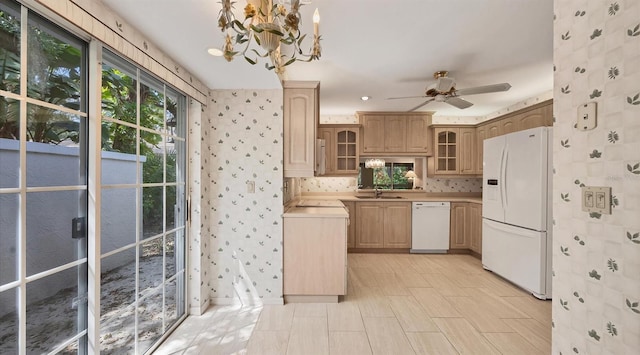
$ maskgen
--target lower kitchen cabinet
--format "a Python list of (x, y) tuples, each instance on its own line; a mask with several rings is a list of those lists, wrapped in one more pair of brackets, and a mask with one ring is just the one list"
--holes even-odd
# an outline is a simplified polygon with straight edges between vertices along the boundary
[(451, 204), (450, 233), (450, 249), (466, 250), (470, 250), (479, 254), (482, 254), (482, 205), (477, 203), (455, 202)]
[(383, 244), (384, 248), (411, 248), (411, 203), (385, 202), (384, 204), (384, 233)]
[(458, 203), (451, 203), (450, 230), (450, 249), (470, 249), (470, 242), (467, 221), (467, 213), (468, 215), (467, 207), (468, 203), (464, 202)]
[(285, 296), (336, 296), (346, 294), (346, 265), (347, 257), (346, 253), (347, 221), (347, 216), (337, 217), (312, 216), (308, 217), (288, 217), (285, 213), (283, 231), (283, 291)]
[(384, 208), (381, 202), (356, 202), (356, 233), (355, 248), (384, 248)]
[(356, 222), (356, 203), (352, 201), (342, 201), (349, 214), (349, 219), (347, 233), (347, 248), (355, 248)]
[(482, 254), (482, 204), (476, 203), (468, 203), (468, 220), (470, 239), (470, 249), (478, 254)]
[(407, 249), (411, 247), (411, 202), (356, 202), (355, 237), (355, 248), (396, 248)]

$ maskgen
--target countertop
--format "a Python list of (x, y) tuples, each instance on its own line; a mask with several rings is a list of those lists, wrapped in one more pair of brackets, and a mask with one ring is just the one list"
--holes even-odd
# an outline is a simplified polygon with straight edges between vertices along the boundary
[(346, 209), (342, 207), (301, 207), (293, 206), (286, 209), (283, 216), (289, 218), (299, 218), (303, 217), (308, 218), (325, 218), (329, 217), (334, 218), (348, 218), (349, 215)]
[(366, 198), (362, 199), (357, 197), (358, 195), (363, 196), (373, 196), (373, 193), (366, 192), (364, 193), (358, 193), (354, 195), (304, 195), (300, 198), (303, 200), (311, 200), (315, 199), (332, 200), (349, 201), (364, 202), (368, 201), (377, 202), (424, 202), (468, 202), (482, 204), (482, 196), (455, 196), (455, 194), (439, 195), (435, 195), (424, 193), (414, 193), (406, 194), (391, 192), (383, 192), (382, 196), (402, 196), (402, 198)]

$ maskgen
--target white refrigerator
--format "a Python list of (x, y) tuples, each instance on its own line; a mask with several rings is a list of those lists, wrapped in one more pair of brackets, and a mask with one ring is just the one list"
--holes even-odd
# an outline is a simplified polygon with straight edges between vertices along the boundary
[(552, 151), (551, 145), (552, 131), (550, 127), (539, 127), (508, 134), (484, 140), (483, 161), (483, 192), (482, 259), (483, 267), (499, 275), (530, 292), (538, 299), (551, 299), (552, 247), (552, 220), (551, 207), (552, 167), (551, 163)]

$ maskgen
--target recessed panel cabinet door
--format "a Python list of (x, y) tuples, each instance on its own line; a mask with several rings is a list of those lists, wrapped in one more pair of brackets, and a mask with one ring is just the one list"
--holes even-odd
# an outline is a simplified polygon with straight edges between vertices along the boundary
[(356, 248), (382, 248), (384, 245), (384, 208), (382, 203), (374, 202), (358, 202), (356, 205), (357, 222), (356, 229)]
[(384, 152), (385, 132), (385, 121), (384, 116), (378, 115), (363, 115), (362, 129), (363, 135), (362, 134), (363, 153), (377, 153)]
[(419, 115), (405, 117), (407, 126), (406, 133), (406, 152), (424, 153), (429, 154), (431, 145), (430, 130), (431, 116)]
[(406, 152), (406, 134), (407, 128), (406, 121), (406, 117), (400, 116), (385, 116), (384, 135), (384, 152)]
[(411, 248), (411, 203), (390, 203), (384, 203), (384, 248)]

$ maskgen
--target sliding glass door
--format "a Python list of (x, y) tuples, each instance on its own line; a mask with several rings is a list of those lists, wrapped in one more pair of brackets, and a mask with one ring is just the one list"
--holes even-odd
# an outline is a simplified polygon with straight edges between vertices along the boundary
[(185, 148), (186, 98), (160, 81), (110, 52), (104, 50), (102, 73), (102, 97), (101, 238), (101, 352), (106, 353), (145, 353), (185, 312), (185, 208)]
[(13, 1), (1, 0), (0, 8), (0, 354), (35, 353), (86, 353), (87, 311), (87, 130), (87, 44)]

